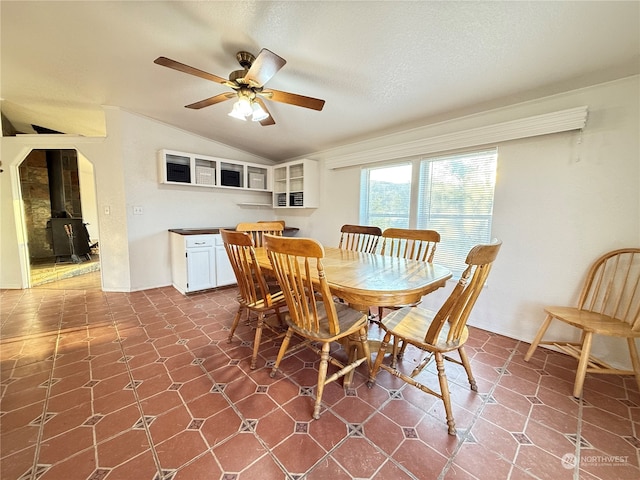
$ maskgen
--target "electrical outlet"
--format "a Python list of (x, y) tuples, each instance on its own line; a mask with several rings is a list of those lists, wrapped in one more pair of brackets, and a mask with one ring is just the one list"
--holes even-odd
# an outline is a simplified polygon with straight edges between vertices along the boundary
[(134, 206), (133, 209), (133, 214), (136, 215), (142, 215), (143, 213), (143, 207), (141, 206)]

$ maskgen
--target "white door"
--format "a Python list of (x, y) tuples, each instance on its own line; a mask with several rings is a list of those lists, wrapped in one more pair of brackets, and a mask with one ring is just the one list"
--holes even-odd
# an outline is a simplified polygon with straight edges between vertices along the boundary
[(187, 291), (189, 292), (216, 287), (216, 270), (215, 247), (211, 246), (199, 248), (187, 248)]
[(216, 268), (217, 286), (223, 286), (237, 283), (231, 264), (224, 246), (216, 246)]

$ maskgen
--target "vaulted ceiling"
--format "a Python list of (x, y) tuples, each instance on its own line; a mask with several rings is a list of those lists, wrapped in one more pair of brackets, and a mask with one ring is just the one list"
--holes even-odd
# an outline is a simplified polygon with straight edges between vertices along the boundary
[[(454, 117), (640, 73), (640, 2), (498, 1), (459, 2), (455, 1), (239, 1), (163, 2), (95, 1), (69, 2), (1, 1), (0, 6), (1, 28), (0, 91), (2, 115), (20, 132), (33, 133), (32, 124), (54, 131), (89, 136), (106, 134), (102, 106), (115, 106), (276, 161), (280, 161)], [(266, 87), (326, 100), (322, 112), (271, 101), (266, 102), (276, 124), (269, 127), (228, 117), (232, 100), (194, 111), (183, 106), (230, 90), (226, 86), (154, 64), (153, 60), (162, 55), (225, 78), (240, 67), (235, 57), (241, 49), (256, 54), (265, 47), (288, 61), (268, 83)]]

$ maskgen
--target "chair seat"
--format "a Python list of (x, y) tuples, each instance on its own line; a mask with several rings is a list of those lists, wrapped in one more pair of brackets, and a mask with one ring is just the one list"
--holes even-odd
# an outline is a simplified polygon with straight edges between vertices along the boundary
[(301, 328), (294, 323), (288, 313), (284, 317), (286, 323), (298, 334), (310, 339), (326, 342), (338, 339), (357, 331), (369, 321), (365, 314), (346, 305), (338, 303), (335, 304), (337, 314), (340, 333), (336, 336), (329, 332), (328, 328), (327, 315), (324, 302), (318, 302), (317, 304), (320, 327), (319, 332), (313, 332)]
[(455, 350), (466, 343), (468, 336), (468, 328), (465, 326), (458, 341), (454, 342), (447, 342), (450, 326), (449, 322), (444, 324), (439, 334), (437, 341), (433, 344), (429, 344), (425, 343), (425, 332), (427, 332), (434, 318), (436, 313), (430, 310), (418, 308), (405, 307), (394, 311), (385, 317), (381, 321), (383, 328), (395, 335), (401, 337), (405, 341), (429, 351), (435, 351), (446, 352)]
[(623, 337), (636, 337), (640, 338), (640, 331), (633, 331), (630, 325), (621, 320), (608, 316), (597, 313), (579, 309), (574, 307), (551, 306), (545, 308), (545, 312), (573, 326), (583, 330), (605, 335)]

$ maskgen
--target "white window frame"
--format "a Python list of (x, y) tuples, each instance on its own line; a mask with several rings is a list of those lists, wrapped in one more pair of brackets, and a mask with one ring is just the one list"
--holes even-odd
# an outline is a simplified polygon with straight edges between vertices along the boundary
[[(372, 170), (401, 166), (410, 164), (412, 173), (408, 209), (408, 223), (400, 228), (410, 228), (433, 229), (438, 231), (442, 234), (441, 242), (436, 251), (435, 262), (443, 264), (452, 270), (454, 278), (458, 278), (464, 269), (466, 254), (473, 245), (479, 243), (487, 243), (491, 241), (491, 229), (495, 191), (495, 183), (497, 167), (497, 148), (487, 148), (480, 150), (454, 153), (429, 157), (423, 157), (392, 163), (369, 165), (361, 169), (360, 204), (360, 224), (379, 226), (383, 229), (388, 225), (382, 225), (376, 218), (371, 216), (369, 209), (370, 175)], [(476, 214), (472, 212), (464, 215), (468, 220), (480, 220), (485, 226), (485, 230), (469, 238), (462, 235), (455, 238), (447, 238), (445, 225), (437, 221), (447, 215), (437, 214), (428, 219), (421, 215), (420, 208), (424, 200), (424, 192), (420, 189), (430, 188), (432, 183), (420, 185), (423, 179), (424, 169), (436, 162), (443, 161), (473, 161), (477, 159), (484, 159), (490, 168), (492, 160), (495, 167), (489, 175), (493, 174), (492, 178), (487, 178), (492, 187), (491, 205), (484, 204), (484, 211)], [(457, 224), (461, 232), (465, 229), (461, 224)], [(447, 214), (453, 218), (461, 215)]]

